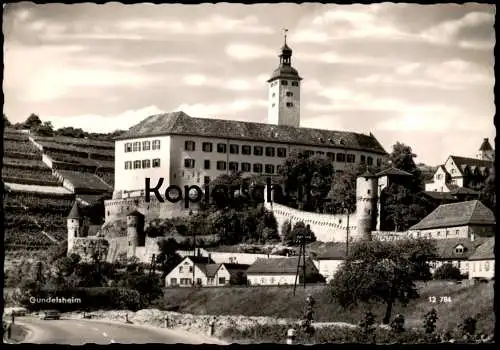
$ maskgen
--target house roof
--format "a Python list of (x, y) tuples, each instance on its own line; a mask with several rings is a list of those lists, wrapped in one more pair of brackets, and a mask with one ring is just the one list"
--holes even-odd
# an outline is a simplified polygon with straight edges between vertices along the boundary
[(215, 263), (210, 257), (196, 256), (185, 256), (183, 260), (187, 259), (188, 257), (193, 263), (198, 264), (215, 264)]
[(453, 201), (457, 199), (449, 192), (428, 191), (423, 191), (423, 194), (433, 199), (440, 200), (444, 200)]
[(225, 266), (227, 270), (246, 270), (252, 265), (246, 264), (228, 263), (221, 264)]
[(493, 149), (490, 143), (488, 138), (484, 138), (484, 139), (479, 149), (481, 151), (492, 151)]
[(346, 256), (346, 244), (342, 242), (334, 242), (332, 243), (328, 243), (324, 245), (316, 250), (316, 260), (344, 260)]
[(495, 239), (496, 238), (492, 237), (484, 240), (484, 241), (481, 245), (477, 247), (475, 251), (469, 258), (469, 260), (494, 260), (495, 258), (495, 254), (494, 250), (495, 246)]
[(342, 148), (368, 151), (386, 155), (387, 153), (377, 139), (372, 135), (367, 135), (350, 132), (336, 131), (306, 128), (298, 128), (290, 126), (238, 121), (204, 118), (194, 118), (181, 111), (154, 115), (145, 119), (115, 139), (120, 140), (147, 137), (169, 135), (187, 135), (205, 137), (225, 138), (229, 137), (236, 140), (242, 140), (270, 142), (279, 142), (287, 144), (297, 144), (333, 148)]
[(221, 265), (222, 264), (210, 264), (196, 263), (195, 265), (201, 270), (205, 273), (206, 277), (214, 277)]
[(479, 201), (477, 200), (468, 201), (441, 205), (414, 226), (409, 229), (414, 230), (418, 230), (436, 228), (442, 228), (467, 225), (495, 225), (495, 217), (492, 211)]
[(456, 156), (451, 155), (450, 157), (457, 166), (462, 175), (464, 175), (463, 170), (466, 166), (470, 168), (480, 167), (487, 168), (493, 168), (494, 165), (492, 161), (482, 160), (480, 159), (464, 157)]
[(393, 167), (388, 169), (387, 169), (380, 172), (375, 175), (375, 176), (379, 177), (386, 176), (413, 176), (413, 175), (407, 172), (397, 168)]
[[(475, 252), (476, 248), (484, 242), (484, 240), (480, 238), (472, 241), (466, 238), (448, 238), (446, 239), (439, 239), (435, 240), (436, 244), (437, 251), (437, 255), (438, 259), (448, 260), (461, 259), (467, 259)], [(456, 249), (461, 244), (464, 248), (463, 253), (457, 252)]]
[(92, 205), (96, 203), (102, 199), (103, 197), (106, 198), (106, 194), (99, 194), (95, 195), (87, 194), (77, 194), (77, 200), (81, 201), (79, 202), (85, 205)]
[(70, 219), (78, 219), (82, 218), (82, 217), (79, 206), (77, 201), (75, 201), (71, 210), (67, 218)]
[[(300, 257), (292, 257), (288, 258), (263, 259), (259, 258), (248, 268), (247, 273), (249, 275), (254, 274), (273, 274), (290, 275), (294, 275), (297, 273), (298, 259)], [(310, 258), (306, 257), (306, 268), (310, 269), (315, 268)]]
[(455, 188), (452, 190), (450, 192), (451, 195), (477, 195), (480, 193), (477, 191), (464, 187), (457, 187), (459, 188)]

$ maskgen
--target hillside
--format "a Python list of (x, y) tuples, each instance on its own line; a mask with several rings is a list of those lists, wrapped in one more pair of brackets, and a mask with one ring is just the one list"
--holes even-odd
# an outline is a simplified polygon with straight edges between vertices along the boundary
[(5, 224), (4, 244), (7, 251), (38, 251), (54, 245), (66, 239), (66, 218), (75, 200), (80, 200), (84, 205), (88, 205), (98, 198), (111, 196), (113, 188), (114, 168), (114, 143), (59, 136), (51, 137), (42, 137), (7, 128), (3, 136), (3, 157), (2, 178), (5, 188), (4, 206)]

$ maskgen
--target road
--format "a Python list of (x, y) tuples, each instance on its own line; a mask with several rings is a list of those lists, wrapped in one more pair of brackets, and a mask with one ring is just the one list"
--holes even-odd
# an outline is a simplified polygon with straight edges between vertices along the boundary
[(206, 336), (185, 332), (187, 331), (165, 329), (140, 325), (133, 325), (110, 321), (79, 320), (72, 319), (50, 320), (41, 320), (34, 317), (19, 317), (14, 321), (18, 324), (24, 326), (30, 331), (24, 342), (27, 343), (82, 345), (87, 343), (104, 344), (118, 343), (123, 344), (131, 344), (136, 343), (140, 344), (151, 343), (176, 344), (176, 343), (195, 344), (200, 344), (207, 343), (224, 345), (225, 343), (219, 340)]

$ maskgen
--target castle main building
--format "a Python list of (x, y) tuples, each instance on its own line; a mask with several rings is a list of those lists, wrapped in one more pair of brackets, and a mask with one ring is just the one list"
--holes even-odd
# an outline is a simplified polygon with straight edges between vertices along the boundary
[(196, 185), (200, 187), (223, 174), (237, 171), (257, 175), (276, 175), (286, 158), (294, 151), (299, 151), (327, 156), (334, 164), (335, 170), (340, 171), (347, 165), (365, 163), (369, 165), (380, 164), (388, 154), (374, 136), (357, 133), (307, 128), (300, 127), (300, 92), (302, 79), (296, 69), (291, 66), (292, 51), (285, 41), (279, 56), (281, 62), (268, 81), (268, 123), (259, 123), (202, 118), (193, 118), (181, 111), (150, 116), (118, 138), (115, 145), (115, 185), (113, 199), (106, 202), (106, 221), (124, 217), (132, 210), (137, 210), (148, 217), (171, 217), (176, 212), (171, 203), (155, 203), (153, 195), (150, 203), (144, 203), (145, 178), (150, 178), (152, 188), (156, 186), (160, 178), (164, 178), (161, 194), (169, 185), (186, 186)]

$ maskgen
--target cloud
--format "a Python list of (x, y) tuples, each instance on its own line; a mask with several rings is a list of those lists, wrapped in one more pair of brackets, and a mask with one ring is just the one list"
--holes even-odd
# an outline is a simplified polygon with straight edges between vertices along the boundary
[(438, 65), (430, 65), (425, 70), (426, 77), (438, 82), (450, 85), (463, 84), (485, 84), (494, 83), (493, 72), (491, 72), (491, 75), (487, 74), (483, 71), (479, 70), (480, 67), (470, 62), (459, 59), (455, 59), (446, 61)]
[(199, 73), (196, 73), (187, 75), (182, 78), (182, 82), (186, 85), (191, 86), (201, 86), (212, 87), (220, 89), (224, 89), (236, 91), (263, 90), (262, 83), (264, 75), (262, 74), (254, 78), (238, 78), (226, 79), (221, 77), (209, 76)]
[(70, 126), (76, 128), (81, 128), (86, 131), (100, 133), (111, 132), (118, 129), (125, 130), (137, 124), (149, 116), (157, 114), (166, 113), (157, 106), (153, 105), (136, 110), (128, 110), (117, 115), (109, 115), (107, 116), (91, 114), (72, 116), (44, 116), (44, 120), (51, 121), (55, 128), (61, 128)]
[(218, 103), (206, 104), (202, 103), (194, 104), (181, 104), (174, 110), (183, 111), (192, 117), (205, 118), (233, 119), (235, 117), (230, 114), (246, 111), (252, 108), (261, 107), (267, 107), (267, 101), (263, 100), (247, 100), (243, 99), (225, 103)]
[(413, 73), (419, 69), (422, 65), (421, 63), (417, 62), (411, 62), (413, 63), (402, 64), (404, 65), (399, 65), (395, 70), (396, 74), (403, 75), (409, 75)]
[(226, 55), (234, 59), (244, 61), (248, 60), (252, 60), (271, 57), (276, 57), (277, 53), (262, 45), (248, 44), (230, 44), (226, 46), (225, 51)]

